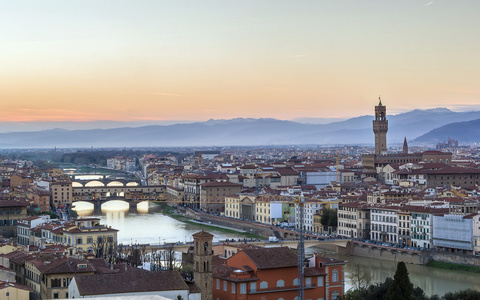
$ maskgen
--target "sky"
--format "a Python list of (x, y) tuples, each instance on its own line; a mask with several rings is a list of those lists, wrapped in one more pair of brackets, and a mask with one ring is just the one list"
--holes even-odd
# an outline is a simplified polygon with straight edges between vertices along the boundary
[(414, 109), (445, 107), (457, 111), (480, 110), (480, 0), (403, 0), (399, 1), (317, 0), (306, 1), (262, 0), (204, 0), (198, 1), (164, 0), (44, 0), (40, 1), (0, 0), (0, 122), (120, 121), (134, 122), (223, 119), (240, 117), (291, 119), (306, 118), (345, 118), (371, 114), (380, 96), (390, 115)]

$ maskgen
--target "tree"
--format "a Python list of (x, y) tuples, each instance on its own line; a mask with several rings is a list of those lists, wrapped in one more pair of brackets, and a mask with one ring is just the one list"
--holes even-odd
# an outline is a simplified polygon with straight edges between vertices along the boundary
[(96, 238), (98, 239), (92, 243), (92, 247), (93, 253), (94, 254), (96, 258), (104, 258), (109, 264), (113, 264), (117, 262), (118, 252), (119, 250), (116, 243), (113, 242), (113, 239), (109, 239), (108, 237), (104, 235), (104, 236)]
[(361, 268), (360, 265), (355, 265), (349, 277), (350, 277), (353, 287), (354, 288), (358, 290), (363, 290), (367, 289), (371, 282), (371, 278), (370, 273)]
[(442, 297), (442, 299), (447, 300), (473, 300), (480, 299), (480, 292), (475, 290), (469, 289), (461, 291), (454, 292), (449, 292)]
[(321, 224), (325, 227), (337, 227), (337, 212), (335, 209), (331, 209), (325, 208), (324, 210), (323, 208), (321, 219)]
[(397, 268), (395, 273), (393, 282), (388, 289), (385, 298), (388, 300), (412, 300), (414, 293), (414, 287), (409, 278), (407, 269), (405, 263), (402, 261), (397, 264)]

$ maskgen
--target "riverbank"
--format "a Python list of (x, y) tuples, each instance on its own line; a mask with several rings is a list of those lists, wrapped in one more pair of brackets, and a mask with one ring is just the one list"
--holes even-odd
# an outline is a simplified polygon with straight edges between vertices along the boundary
[(237, 234), (238, 235), (246, 238), (261, 239), (266, 239), (264, 237), (247, 232), (243, 230), (233, 229), (235, 228), (229, 228), (226, 226), (211, 224), (193, 220), (190, 218), (181, 214), (175, 213), (175, 209), (172, 207), (160, 202), (153, 202), (158, 205), (161, 212), (162, 213), (176, 220), (187, 224), (194, 225), (201, 228), (205, 230), (214, 230), (218, 232), (233, 234)]
[(449, 263), (437, 261), (431, 261), (426, 264), (427, 267), (431, 267), (436, 268), (450, 270), (457, 270), (475, 273), (480, 273), (480, 267), (466, 265), (462, 265), (453, 263)]

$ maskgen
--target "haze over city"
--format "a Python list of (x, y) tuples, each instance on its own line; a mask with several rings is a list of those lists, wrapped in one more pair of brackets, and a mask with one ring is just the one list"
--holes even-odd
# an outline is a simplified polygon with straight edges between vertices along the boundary
[(389, 115), (411, 110), (444, 107), (457, 111), (479, 110), (480, 78), (479, 42), (480, 21), (476, 14), (480, 8), (480, 3), (473, 1), (286, 1), (146, 1), (3, 1), (0, 13), (0, 62), (0, 122), (125, 121), (136, 123), (190, 121), (243, 117), (291, 120), (301, 118), (346, 118), (370, 114), (380, 95), (389, 108)]

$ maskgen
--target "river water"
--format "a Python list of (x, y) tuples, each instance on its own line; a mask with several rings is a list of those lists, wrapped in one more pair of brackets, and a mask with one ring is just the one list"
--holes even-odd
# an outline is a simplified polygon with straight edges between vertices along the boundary
[[(76, 202), (76, 211), (80, 217), (95, 217), (101, 219), (101, 224), (105, 224), (119, 230), (117, 235), (118, 243), (127, 244), (135, 243), (144, 244), (159, 244), (175, 242), (191, 242), (193, 234), (202, 229), (198, 226), (183, 223), (161, 213), (158, 206), (154, 204), (140, 203), (136, 210), (131, 210), (127, 202), (114, 200), (102, 205), (101, 210), (95, 210), (92, 204), (85, 202)], [(214, 236), (213, 242), (227, 239), (238, 238), (239, 235), (220, 232), (213, 230), (209, 230)]]
[[(407, 264), (410, 279), (413, 284), (420, 287), (429, 296), (435, 294), (442, 296), (446, 293), (452, 291), (456, 291), (468, 289), (473, 289), (480, 290), (480, 274), (462, 271), (447, 270), (429, 267), (422, 265)], [(345, 290), (351, 289), (352, 285), (351, 277), (353, 272), (357, 273), (360, 270), (369, 274), (372, 284), (377, 283), (384, 282), (387, 277), (393, 277), (396, 269), (397, 262), (364, 257), (339, 255), (334, 253), (329, 253), (311, 248), (306, 250), (311, 253), (316, 252), (321, 254), (325, 254), (330, 257), (348, 261), (348, 263), (345, 268), (346, 284)]]
[[(202, 229), (197, 226), (183, 223), (161, 213), (155, 204), (140, 203), (136, 210), (132, 211), (127, 203), (122, 201), (110, 201), (103, 205), (101, 210), (94, 210), (93, 205), (85, 202), (77, 202), (77, 212), (79, 216), (100, 218), (102, 223), (119, 230), (118, 235), (118, 242), (125, 244), (135, 243), (146, 244), (160, 244), (174, 242), (187, 242), (192, 241), (192, 235)], [(407, 264), (410, 279), (413, 284), (423, 289), (427, 295), (437, 294), (441, 296), (450, 291), (462, 290), (470, 288), (480, 290), (480, 274), (461, 271), (444, 270), (420, 265)], [(329, 256), (348, 261), (346, 268), (346, 291), (352, 287), (351, 276), (353, 270), (357, 270), (357, 266), (370, 275), (372, 283), (383, 282), (386, 277), (393, 277), (396, 269), (396, 263), (391, 261), (351, 256), (341, 256), (334, 253), (325, 253)], [(214, 236), (214, 241), (241, 237), (235, 234), (228, 234), (209, 230)], [(323, 253), (310, 247), (307, 252)]]

